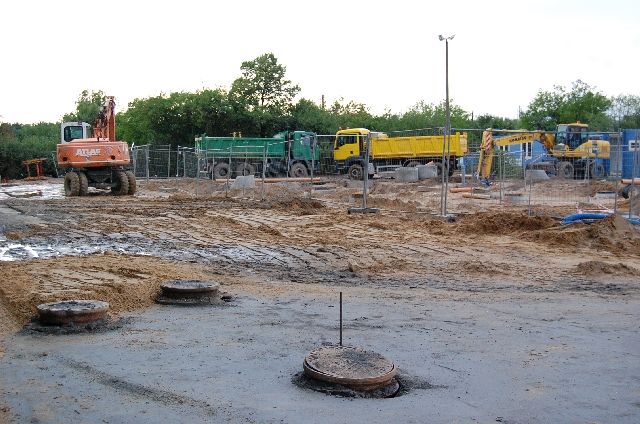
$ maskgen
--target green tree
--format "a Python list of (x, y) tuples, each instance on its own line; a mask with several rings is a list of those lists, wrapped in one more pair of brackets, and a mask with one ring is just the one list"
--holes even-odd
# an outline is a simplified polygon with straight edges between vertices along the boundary
[(609, 111), (609, 115), (613, 120), (616, 129), (627, 128), (640, 128), (640, 96), (632, 95), (620, 95), (611, 98), (611, 107)]
[(475, 124), (478, 128), (483, 129), (489, 128), (498, 129), (504, 129), (513, 130), (518, 129), (520, 124), (517, 119), (512, 119), (500, 117), (488, 114), (484, 114), (486, 115), (481, 115), (475, 118)]
[(281, 118), (289, 114), (294, 97), (299, 93), (300, 87), (285, 78), (286, 67), (278, 63), (277, 58), (271, 53), (266, 53), (251, 61), (244, 61), (241, 66), (242, 76), (234, 81), (229, 94), (239, 113), (244, 112), (257, 123), (257, 130), (261, 136), (265, 136), (267, 132), (277, 130), (278, 124), (282, 123)]
[(527, 128), (532, 129), (554, 130), (559, 123), (569, 123), (579, 121), (590, 124), (591, 129), (598, 130), (608, 129), (611, 125), (611, 121), (606, 113), (611, 105), (611, 100), (581, 80), (578, 80), (572, 83), (571, 90), (561, 86), (554, 86), (553, 91), (540, 90), (536, 96), (531, 102), (522, 116), (522, 122)]
[(105, 99), (105, 95), (101, 90), (95, 91), (83, 90), (80, 94), (76, 102), (76, 109), (74, 112), (68, 113), (63, 116), (63, 122), (74, 121), (86, 122), (93, 125), (100, 111)]
[(142, 99), (136, 99), (131, 102), (127, 110), (117, 114), (117, 138), (131, 143), (142, 144), (155, 144), (188, 146), (193, 145), (194, 136), (204, 133), (217, 136), (226, 135), (234, 131), (243, 130), (237, 128), (239, 117), (235, 115), (225, 90), (221, 89), (206, 89), (193, 93), (179, 92)]
[(303, 129), (325, 135), (335, 133), (338, 125), (334, 115), (330, 112), (310, 100), (304, 98), (299, 100), (297, 104), (291, 109), (291, 118), (287, 123), (287, 127), (293, 129)]

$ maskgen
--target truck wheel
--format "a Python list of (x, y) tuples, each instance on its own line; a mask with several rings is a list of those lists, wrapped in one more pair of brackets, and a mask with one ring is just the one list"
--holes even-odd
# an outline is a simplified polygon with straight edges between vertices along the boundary
[(255, 168), (252, 164), (248, 163), (244, 162), (246, 163), (240, 163), (236, 168), (236, 172), (238, 176), (242, 176), (255, 175)]
[(309, 176), (308, 175), (308, 171), (306, 167), (303, 163), (297, 162), (292, 165), (290, 171), (290, 176), (300, 178)]
[(127, 195), (129, 188), (128, 177), (124, 171), (113, 171), (112, 174), (114, 181), (113, 182), (114, 184), (111, 189), (112, 194), (117, 195)]
[(572, 179), (574, 175), (574, 168), (573, 164), (567, 161), (562, 161), (557, 164), (557, 176), (560, 178), (568, 179)]
[(130, 171), (125, 171), (128, 181), (128, 194), (130, 195), (134, 195), (137, 189), (137, 184), (135, 175), (132, 171), (128, 170)]
[(65, 196), (78, 196), (80, 191), (80, 183), (78, 174), (74, 171), (70, 171), (65, 174), (64, 186), (65, 192)]
[(354, 164), (349, 167), (348, 171), (348, 175), (350, 179), (357, 180), (362, 180), (363, 178), (363, 169), (361, 165), (359, 164)]
[(598, 179), (599, 178), (603, 178), (605, 175), (605, 169), (604, 165), (596, 163), (592, 163), (590, 166), (590, 177)]
[(88, 179), (86, 173), (82, 172), (78, 172), (79, 184), (79, 196), (86, 196), (88, 193)]
[(216, 179), (226, 179), (229, 175), (230, 168), (228, 164), (225, 162), (221, 162), (215, 165), (213, 171), (215, 180)]
[[(443, 166), (442, 162), (434, 162), (435, 167), (436, 165), (437, 172), (437, 176), (441, 177), (443, 173)], [(453, 169), (449, 169), (448, 172), (448, 173), (450, 177), (453, 173)]]

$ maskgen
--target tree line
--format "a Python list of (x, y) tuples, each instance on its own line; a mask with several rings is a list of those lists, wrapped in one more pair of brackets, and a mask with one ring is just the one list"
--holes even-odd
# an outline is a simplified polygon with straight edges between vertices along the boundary
[[(302, 129), (322, 134), (333, 134), (340, 128), (359, 127), (388, 132), (412, 129), (443, 127), (445, 120), (445, 102), (434, 104), (421, 101), (402, 113), (385, 112), (379, 115), (373, 114), (365, 104), (340, 99), (330, 104), (303, 98), (295, 100), (301, 88), (286, 78), (286, 69), (271, 52), (240, 64), (241, 75), (228, 88), (203, 89), (195, 92), (178, 92), (133, 100), (125, 110), (117, 113), (117, 138), (137, 145), (145, 144), (193, 146), (195, 135), (227, 136), (239, 132), (246, 136), (270, 136), (285, 129)], [(569, 87), (555, 86), (550, 90), (540, 90), (518, 119), (486, 115), (475, 116), (455, 103), (451, 106), (452, 128), (471, 128), (530, 129), (553, 130), (557, 124), (579, 121), (586, 123), (595, 131), (611, 131), (623, 128), (640, 128), (640, 96), (634, 95), (606, 96), (585, 82), (578, 80)], [(0, 123), (0, 177), (15, 178), (25, 175), (19, 162), (36, 157), (50, 157), (59, 139), (59, 123), (41, 123), (31, 125)], [(84, 90), (78, 97), (75, 110), (64, 115), (61, 121), (81, 121), (94, 123), (105, 94), (101, 91)], [(46, 170), (51, 173), (54, 165), (51, 159), (46, 165)], [(472, 134), (471, 141), (476, 143), (480, 134)]]

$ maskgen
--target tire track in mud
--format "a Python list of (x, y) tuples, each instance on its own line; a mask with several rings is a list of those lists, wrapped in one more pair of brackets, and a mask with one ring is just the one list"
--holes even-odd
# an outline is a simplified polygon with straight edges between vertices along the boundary
[(187, 409), (196, 410), (207, 416), (214, 417), (219, 417), (222, 413), (227, 419), (238, 418), (235, 410), (231, 415), (232, 405), (228, 403), (220, 404), (220, 400), (216, 400), (217, 406), (212, 405), (206, 401), (175, 393), (171, 391), (147, 386), (132, 382), (123, 377), (119, 377), (97, 369), (86, 362), (78, 361), (68, 358), (59, 358), (59, 363), (88, 377), (92, 383), (96, 383), (114, 390), (122, 395), (138, 397), (138, 398), (155, 402), (161, 405), (181, 409)]
[(49, 214), (52, 230), (44, 229), (29, 240), (41, 245), (52, 244), (49, 250), (43, 249), (42, 256), (91, 253), (95, 251), (114, 251), (146, 254), (181, 261), (192, 261), (217, 266), (229, 272), (240, 272), (249, 269), (256, 273), (288, 275), (297, 281), (321, 280), (329, 284), (359, 284), (363, 281), (390, 283), (390, 278), (402, 280), (401, 285), (418, 285), (442, 290), (483, 291), (497, 290), (538, 291), (557, 290), (549, 284), (554, 281), (565, 291), (579, 290), (611, 292), (620, 291), (617, 287), (600, 288), (586, 279), (573, 278), (563, 274), (563, 261), (554, 261), (553, 273), (542, 268), (537, 246), (509, 238), (488, 239), (472, 234), (462, 235), (453, 228), (448, 232), (432, 233), (433, 226), (417, 225), (412, 221), (382, 214), (376, 217), (352, 217), (329, 210), (313, 215), (302, 215), (297, 211), (278, 207), (271, 209), (229, 202), (163, 202), (134, 199), (134, 204), (110, 200), (89, 204), (73, 199), (71, 204), (55, 201), (16, 208), (37, 215)]

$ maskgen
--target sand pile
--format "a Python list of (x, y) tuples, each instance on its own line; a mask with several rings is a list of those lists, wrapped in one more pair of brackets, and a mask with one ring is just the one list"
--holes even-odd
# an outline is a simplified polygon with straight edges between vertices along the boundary
[(325, 206), (321, 201), (313, 199), (303, 198), (294, 198), (292, 199), (273, 201), (267, 201), (262, 207), (273, 209), (283, 209), (299, 215), (308, 215), (317, 214), (321, 210), (325, 208)]
[(488, 275), (509, 274), (513, 270), (513, 266), (507, 263), (497, 264), (489, 261), (471, 260), (465, 260), (453, 264), (456, 269), (460, 269), (466, 272), (474, 274)]
[(598, 192), (604, 192), (611, 191), (615, 192), (616, 187), (615, 182), (607, 181), (591, 181), (588, 187), (588, 195), (593, 196)]
[(605, 275), (627, 277), (635, 277), (640, 276), (640, 270), (629, 266), (623, 263), (607, 263), (595, 260), (593, 261), (589, 261), (583, 262), (575, 266), (574, 271), (577, 274), (588, 276), (596, 276)]
[(499, 212), (484, 212), (464, 217), (459, 223), (457, 227), (458, 231), (466, 234), (493, 235), (508, 235), (550, 228), (557, 225), (557, 221), (550, 217), (530, 216), (521, 213)]
[(133, 310), (152, 304), (162, 282), (174, 279), (212, 279), (211, 274), (201, 267), (191, 263), (180, 263), (147, 256), (142, 256), (111, 254), (96, 254), (82, 257), (63, 257), (52, 259), (15, 262), (0, 262), (0, 273), (3, 277), (0, 281), (0, 318), (10, 318), (0, 320), (0, 334), (15, 330), (16, 325), (24, 325), (36, 312), (35, 305), (48, 302), (77, 299), (95, 299), (110, 302), (110, 311), (115, 314)]
[[(409, 197), (388, 198), (371, 195), (368, 197), (368, 201), (367, 205), (370, 207), (373, 207), (390, 210), (399, 210), (404, 211), (415, 212), (421, 205), (420, 203), (414, 200), (403, 200), (406, 199), (412, 199)], [(361, 201), (359, 199), (355, 202), (358, 207), (361, 205)]]
[(587, 247), (615, 252), (637, 252), (640, 247), (640, 231), (625, 219), (619, 215), (613, 215), (604, 219), (597, 221), (592, 224), (584, 224), (578, 223), (561, 227), (557, 227), (533, 232), (525, 235), (525, 238), (532, 241), (542, 242), (556, 246), (580, 246)]

